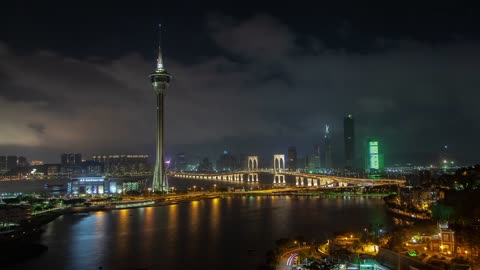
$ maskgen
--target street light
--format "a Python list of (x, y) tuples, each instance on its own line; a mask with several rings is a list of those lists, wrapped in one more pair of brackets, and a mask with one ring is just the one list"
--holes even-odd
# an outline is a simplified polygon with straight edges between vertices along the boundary
[(195, 193), (196, 186), (193, 186), (193, 189)]
[(216, 184), (213, 185), (214, 189), (214, 192), (216, 192)]

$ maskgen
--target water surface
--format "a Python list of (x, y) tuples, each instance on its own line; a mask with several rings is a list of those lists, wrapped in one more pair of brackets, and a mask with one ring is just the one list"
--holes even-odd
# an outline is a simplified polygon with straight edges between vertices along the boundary
[(45, 226), (45, 230), (41, 242), (49, 247), (48, 251), (41, 255), (28, 261), (12, 265), (10, 269), (38, 269), (39, 265), (44, 269), (120, 269), (256, 269), (259, 264), (264, 261), (266, 252), (274, 247), (275, 240), (287, 237), (292, 238), (301, 235), (308, 239), (322, 240), (336, 231), (345, 230), (359, 230), (371, 224), (388, 224), (382, 198), (331, 198), (280, 196), (248, 197), (244, 196), (212, 199), (167, 206), (95, 212), (87, 216), (69, 215), (62, 216)]

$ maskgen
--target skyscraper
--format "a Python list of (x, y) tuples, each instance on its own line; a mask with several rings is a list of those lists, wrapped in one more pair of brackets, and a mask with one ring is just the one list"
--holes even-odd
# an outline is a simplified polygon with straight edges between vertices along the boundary
[(289, 146), (287, 155), (288, 161), (287, 165), (289, 171), (296, 171), (297, 167), (297, 154), (296, 147), (294, 146)]
[(324, 168), (329, 169), (333, 168), (332, 167), (332, 151), (330, 135), (330, 128), (327, 124), (325, 127), (324, 142), (324, 158), (325, 162), (324, 164)]
[(345, 168), (348, 169), (353, 169), (354, 167), (354, 161), (355, 155), (354, 148), (355, 150), (354, 125), (354, 121), (353, 116), (350, 114), (344, 118), (344, 136), (345, 158)]
[(308, 167), (309, 171), (317, 171), (320, 169), (321, 165), (320, 146), (319, 144), (314, 144), (313, 151), (313, 153), (309, 161)]
[(379, 141), (370, 139), (367, 142), (366, 172), (378, 171), (383, 170), (384, 166), (382, 149), (381, 149)]
[(156, 146), (156, 160), (152, 186), (152, 192), (168, 192), (168, 182), (166, 174), (163, 149), (164, 125), (164, 115), (165, 95), (170, 83), (171, 75), (164, 69), (161, 46), (161, 24), (160, 26), (160, 34), (157, 63), (157, 67), (153, 74), (150, 75), (153, 90), (157, 100), (157, 104), (156, 109), (157, 113)]
[(224, 150), (222, 154), (220, 156), (216, 163), (216, 170), (219, 171), (234, 171), (236, 170), (238, 166), (236, 157), (229, 151), (228, 150)]
[(185, 171), (187, 169), (187, 165), (186, 156), (184, 152), (180, 153), (178, 153), (175, 159), (175, 169), (178, 171)]

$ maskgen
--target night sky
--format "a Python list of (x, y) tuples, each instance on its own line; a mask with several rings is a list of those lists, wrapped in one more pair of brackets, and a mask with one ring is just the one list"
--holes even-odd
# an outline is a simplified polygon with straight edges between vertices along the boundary
[(69, 3), (46, 1), (9, 1), (0, 6), (0, 154), (16, 154), (57, 163), (61, 152), (79, 152), (90, 158), (91, 154), (144, 153), (153, 155), (155, 146), (155, 100), (148, 76), (154, 70), (158, 37), (157, 24), (162, 23), (165, 28), (163, 33), (165, 65), (174, 78), (167, 96), (166, 137), (167, 157), (181, 151), (190, 156), (217, 157), (223, 149), (246, 154), (256, 153), (268, 157), (276, 152), (286, 153), (288, 145), (296, 145), (300, 156), (312, 152), (314, 143), (322, 143), (324, 124), (331, 125), (335, 166), (343, 165), (343, 118), (345, 114), (354, 114), (356, 128), (357, 158), (362, 158), (361, 150), (366, 137), (378, 138), (384, 143), (385, 163), (391, 165), (396, 162), (437, 162), (444, 145), (448, 144), (451, 157), (460, 162), (479, 162), (480, 106), (480, 11), (462, 1), (440, 1), (422, 4), (418, 1), (390, 1), (384, 6), (366, 1), (317, 1), (316, 6), (299, 2), (294, 6), (281, 6), (281, 1), (228, 3), (229, 1), (207, 4), (202, 1), (157, 1), (153, 3), (138, 1), (74, 1)]

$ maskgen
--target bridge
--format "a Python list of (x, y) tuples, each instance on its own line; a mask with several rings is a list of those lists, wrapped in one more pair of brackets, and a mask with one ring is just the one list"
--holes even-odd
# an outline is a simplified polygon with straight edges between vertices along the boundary
[[(405, 180), (397, 179), (379, 179), (361, 178), (345, 177), (323, 174), (314, 174), (290, 171), (286, 170), (285, 165), (285, 157), (282, 153), (274, 155), (273, 169), (259, 169), (258, 164), (258, 156), (248, 156), (248, 168), (246, 171), (224, 172), (173, 172), (169, 173), (170, 177), (185, 179), (191, 179), (211, 181), (220, 181), (239, 184), (243, 183), (252, 184), (259, 184), (259, 174), (267, 175), (272, 179), (270, 183), (262, 183), (265, 184), (270, 184), (274, 186), (287, 186), (306, 187), (327, 188), (340, 187), (396, 185), (401, 186), (405, 186)], [(288, 184), (286, 180), (287, 176), (295, 181)]]
[(395, 179), (384, 179), (354, 178), (329, 175), (303, 173), (286, 171), (276, 172), (269, 170), (262, 170), (260, 171), (252, 171), (222, 172), (204, 173), (182, 172), (174, 172), (169, 174), (170, 177), (189, 179), (217, 181), (236, 183), (259, 184), (259, 173), (273, 175), (273, 180), (270, 184), (281, 186), (282, 185), (287, 186), (286, 180), (286, 176), (293, 176), (295, 180), (295, 186), (300, 187), (337, 187), (360, 186), (371, 186), (394, 185), (405, 186), (405, 180)]

